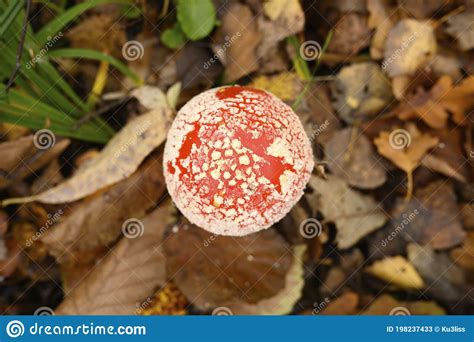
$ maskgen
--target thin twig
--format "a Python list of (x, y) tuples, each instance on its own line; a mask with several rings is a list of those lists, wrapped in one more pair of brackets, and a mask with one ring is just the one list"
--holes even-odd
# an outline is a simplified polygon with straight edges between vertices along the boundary
[(113, 102), (109, 104), (102, 107), (98, 110), (90, 112), (85, 115), (75, 123), (73, 129), (78, 129), (84, 124), (93, 118), (97, 117), (109, 111), (114, 108), (127, 102), (130, 98), (131, 97), (127, 96), (122, 99)]
[(15, 81), (19, 70), (21, 66), (21, 60), (24, 48), (26, 33), (28, 27), (29, 21), (29, 17), (31, 6), (31, 0), (26, 0), (26, 9), (19, 43), (17, 51), (16, 58), (15, 66), (11, 74), (8, 82), (5, 89), (5, 93), (7, 93)]

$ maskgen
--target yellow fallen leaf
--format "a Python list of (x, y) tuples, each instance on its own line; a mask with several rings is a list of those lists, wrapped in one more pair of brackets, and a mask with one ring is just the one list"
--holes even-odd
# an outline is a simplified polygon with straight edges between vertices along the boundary
[(288, 72), (284, 72), (274, 76), (269, 77), (262, 75), (255, 78), (250, 84), (250, 86), (261, 89), (265, 89), (284, 101), (292, 101), (296, 99), (299, 94), (303, 91), (303, 84), (302, 82), (295, 73)]
[(367, 272), (385, 281), (403, 288), (407, 288), (420, 289), (424, 287), (424, 282), (412, 264), (405, 258), (401, 256), (393, 256), (375, 262), (366, 268)]
[(438, 138), (419, 132), (414, 124), (410, 124), (405, 127), (408, 129), (396, 129), (391, 132), (383, 131), (380, 134), (374, 141), (379, 153), (393, 162), (399, 168), (406, 172), (408, 180), (408, 184), (407, 199), (411, 198), (413, 190), (413, 181), (412, 176), (413, 172), (420, 164), (422, 159), (430, 149), (437, 145), (439, 141)]

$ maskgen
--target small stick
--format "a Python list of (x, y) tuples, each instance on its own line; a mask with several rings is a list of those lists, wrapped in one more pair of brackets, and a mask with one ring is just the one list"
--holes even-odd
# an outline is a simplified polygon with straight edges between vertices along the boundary
[(7, 93), (15, 81), (16, 77), (21, 66), (21, 60), (24, 48), (25, 39), (29, 21), (29, 17), (31, 6), (31, 0), (26, 0), (26, 9), (19, 43), (17, 51), (16, 58), (15, 66), (10, 76), (7, 84), (5, 89), (5, 93)]

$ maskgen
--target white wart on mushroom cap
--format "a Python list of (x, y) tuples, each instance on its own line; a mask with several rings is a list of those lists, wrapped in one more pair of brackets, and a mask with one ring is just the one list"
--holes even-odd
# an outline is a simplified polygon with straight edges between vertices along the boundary
[(168, 134), (164, 155), (164, 174), (169, 193), (179, 210), (193, 223), (215, 234), (241, 236), (267, 228), (284, 217), (301, 197), (314, 165), (311, 145), (299, 119), (292, 109), (276, 97), (268, 92), (248, 87), (231, 86), (211, 89), (191, 99), (178, 113)]

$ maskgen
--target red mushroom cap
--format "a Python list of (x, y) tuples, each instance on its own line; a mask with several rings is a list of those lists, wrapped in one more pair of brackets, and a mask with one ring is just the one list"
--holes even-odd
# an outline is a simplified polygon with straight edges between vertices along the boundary
[(164, 155), (164, 173), (168, 190), (177, 207), (191, 222), (215, 234), (241, 236), (267, 228), (284, 217), (301, 197), (314, 166), (311, 145), (299, 119), (292, 109), (275, 96), (263, 90), (240, 86), (230, 86), (212, 89), (194, 97), (179, 111), (168, 134)]

